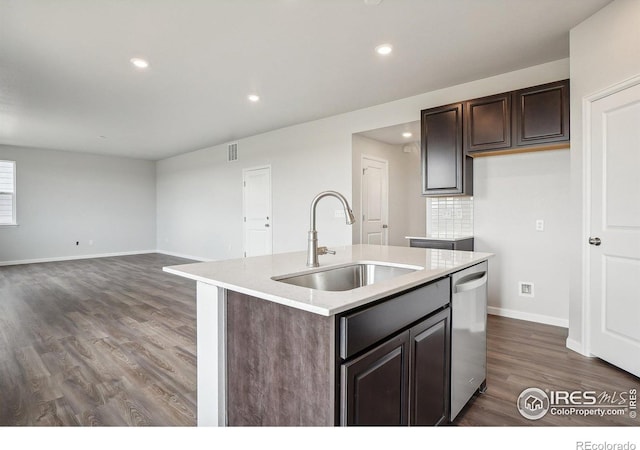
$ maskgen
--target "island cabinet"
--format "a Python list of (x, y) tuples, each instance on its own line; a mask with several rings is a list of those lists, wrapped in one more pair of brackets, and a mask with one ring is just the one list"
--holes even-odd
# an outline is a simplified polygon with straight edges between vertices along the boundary
[(227, 296), (227, 425), (321, 426), (348, 425), (436, 425), (446, 422), (449, 415), (450, 345), (450, 277), (441, 279), (333, 316), (324, 316), (230, 291)]
[(370, 425), (374, 426), (395, 425), (438, 425), (447, 421), (449, 407), (449, 352), (450, 318), (449, 309), (447, 308), (389, 339), (371, 350), (341, 366), (341, 425)]

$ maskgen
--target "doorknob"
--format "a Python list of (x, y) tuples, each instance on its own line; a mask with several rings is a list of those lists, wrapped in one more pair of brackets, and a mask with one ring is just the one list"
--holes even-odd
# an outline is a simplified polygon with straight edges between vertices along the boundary
[(385, 224), (383, 225), (382, 226), (383, 229), (387, 229), (388, 227), (389, 226)]
[(265, 228), (266, 226), (267, 228), (271, 226), (269, 224), (265, 224)]
[(588, 242), (589, 242), (590, 245), (600, 246), (601, 244), (601, 239), (598, 237), (590, 237)]

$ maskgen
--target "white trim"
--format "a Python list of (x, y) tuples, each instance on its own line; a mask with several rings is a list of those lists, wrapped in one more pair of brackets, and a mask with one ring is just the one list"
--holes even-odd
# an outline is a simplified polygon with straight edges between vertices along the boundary
[(569, 349), (582, 355), (583, 356), (590, 357), (594, 356), (586, 352), (582, 343), (578, 341), (573, 339), (567, 338), (566, 341), (566, 347)]
[(556, 326), (566, 328), (568, 328), (568, 319), (563, 319), (551, 316), (525, 312), (503, 308), (498, 307), (488, 306), (487, 309), (488, 314), (533, 322)]
[(87, 259), (122, 256), (156, 253), (163, 253), (156, 250), (140, 250), (136, 251), (120, 252), (97, 254), (79, 255), (56, 257), (20, 260), (8, 261), (0, 261), (0, 266), (18, 265), (40, 263), (65, 261)]
[[(582, 153), (583, 162), (582, 167), (582, 201), (582, 228), (584, 243), (590, 235), (591, 229), (591, 145), (591, 134), (592, 104), (596, 101), (636, 85), (640, 84), (640, 74), (612, 85), (582, 98), (583, 122), (582, 136), (583, 140)], [(571, 345), (580, 349), (579, 353), (589, 356), (591, 345), (591, 315), (590, 274), (591, 259), (588, 247), (583, 243), (581, 248), (582, 258), (581, 270), (582, 274), (582, 317), (581, 344), (573, 339)]]
[(206, 262), (213, 261), (212, 259), (199, 256), (190, 255), (162, 250), (156, 250), (155, 253), (187, 259), (189, 259), (201, 262)]

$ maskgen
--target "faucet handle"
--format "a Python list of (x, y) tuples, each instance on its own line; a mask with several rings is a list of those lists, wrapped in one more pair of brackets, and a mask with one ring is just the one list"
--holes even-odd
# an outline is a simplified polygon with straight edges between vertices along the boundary
[(317, 254), (320, 255), (330, 254), (334, 255), (337, 253), (333, 250), (329, 250), (326, 246), (322, 246), (317, 248)]

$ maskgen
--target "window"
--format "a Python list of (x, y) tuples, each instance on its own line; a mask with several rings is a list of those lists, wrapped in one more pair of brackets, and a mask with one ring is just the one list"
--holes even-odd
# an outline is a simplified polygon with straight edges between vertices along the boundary
[(16, 225), (16, 163), (13, 161), (0, 161), (0, 225)]

